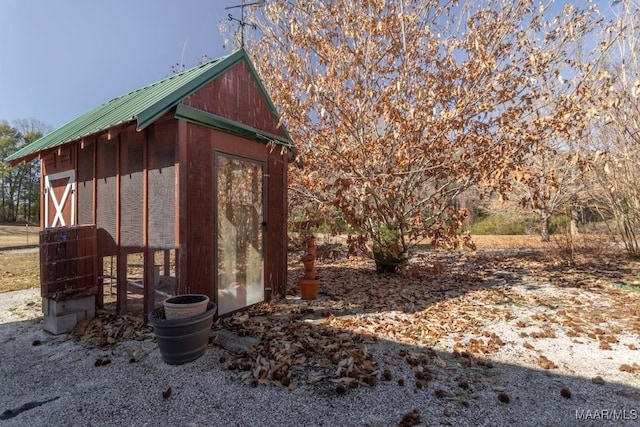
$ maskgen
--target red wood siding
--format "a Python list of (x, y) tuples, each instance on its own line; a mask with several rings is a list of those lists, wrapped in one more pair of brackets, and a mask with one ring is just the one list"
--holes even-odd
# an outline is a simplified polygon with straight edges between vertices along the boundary
[(266, 294), (270, 300), (270, 296), (284, 296), (286, 292), (287, 280), (287, 215), (288, 211), (287, 202), (287, 163), (288, 153), (282, 155), (280, 148), (269, 152), (267, 166), (267, 196), (268, 200), (266, 218), (267, 223), (265, 265), (265, 288), (272, 290)]
[(75, 144), (67, 144), (47, 153), (42, 153), (42, 171), (44, 175), (49, 175), (70, 170), (75, 168), (75, 152), (76, 148)]
[(184, 104), (196, 108), (239, 122), (275, 135), (284, 136), (281, 130), (277, 128), (277, 122), (253, 77), (249, 71), (247, 64), (243, 62), (239, 62), (213, 81), (184, 100)]
[[(76, 144), (67, 144), (47, 153), (42, 154), (41, 161), (41, 183), (44, 183), (44, 177), (53, 175), (62, 172), (73, 170), (77, 173), (76, 166)], [(75, 222), (75, 218), (71, 218), (72, 212), (76, 212), (75, 205), (72, 210), (72, 201), (74, 197), (70, 194), (68, 194), (62, 210), (62, 215), (66, 224), (69, 225)], [(51, 180), (52, 190), (57, 200), (61, 202), (69, 179)], [(49, 222), (51, 222), (55, 215), (55, 209), (49, 194), (44, 193), (42, 198), (41, 209), (41, 228), (51, 224), (45, 224), (45, 216), (44, 205), (49, 196)]]
[(181, 227), (186, 227), (186, 254), (182, 253), (181, 256), (186, 256), (187, 280), (180, 280), (178, 293), (200, 293), (205, 294), (212, 298), (212, 286), (213, 206), (211, 130), (200, 126), (189, 125), (187, 133), (187, 166), (186, 177), (187, 181), (186, 208), (186, 212), (181, 212)]
[(272, 294), (283, 294), (286, 289), (287, 262), (286, 227), (287, 208), (286, 201), (286, 155), (281, 155), (279, 150), (274, 150), (271, 154), (264, 144), (193, 124), (187, 124), (187, 149), (186, 159), (180, 159), (187, 162), (186, 183), (187, 194), (186, 207), (187, 215), (180, 215), (180, 227), (187, 227), (182, 231), (186, 237), (186, 243), (180, 248), (188, 253), (181, 253), (186, 267), (188, 280), (184, 283), (181, 277), (178, 293), (203, 293), (212, 297), (214, 246), (214, 205), (213, 155), (217, 151), (263, 162), (266, 176), (266, 213), (267, 231), (265, 237), (265, 288), (272, 290), (266, 296), (268, 300)]

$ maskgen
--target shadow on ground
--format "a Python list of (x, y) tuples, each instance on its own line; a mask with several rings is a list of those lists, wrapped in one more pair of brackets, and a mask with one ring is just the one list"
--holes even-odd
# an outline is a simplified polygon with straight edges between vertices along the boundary
[[(542, 295), (543, 288), (527, 279), (540, 273), (526, 258), (463, 255), (446, 259), (425, 257), (419, 265), (396, 276), (379, 276), (356, 263), (318, 265), (323, 282), (320, 297), (314, 301), (300, 301), (294, 284), (301, 271), (290, 270), (290, 296), (275, 304), (263, 304), (215, 323), (206, 355), (191, 363), (175, 366), (163, 364), (152, 336), (138, 340), (120, 339), (111, 344), (102, 340), (83, 340), (74, 335), (50, 336), (32, 319), (0, 324), (0, 374), (4, 380), (0, 392), (0, 412), (27, 408), (14, 416), (0, 422), (0, 426), (45, 425), (134, 425), (371, 426), (417, 425), (488, 426), (533, 426), (638, 425), (640, 421), (640, 373), (602, 370), (606, 359), (623, 347), (623, 342), (611, 343), (611, 352), (598, 351), (598, 341), (583, 340), (593, 362), (569, 375), (560, 368), (542, 369), (523, 357), (505, 358), (502, 352), (511, 343), (487, 332), (488, 327), (516, 321), (506, 313), (532, 308), (519, 291)], [(556, 313), (558, 308), (546, 307), (536, 314)], [(469, 335), (477, 335), (477, 343), (471, 346)], [(637, 331), (626, 331), (640, 343)], [(592, 292), (586, 285), (575, 292)], [(639, 359), (640, 349), (630, 352)]]

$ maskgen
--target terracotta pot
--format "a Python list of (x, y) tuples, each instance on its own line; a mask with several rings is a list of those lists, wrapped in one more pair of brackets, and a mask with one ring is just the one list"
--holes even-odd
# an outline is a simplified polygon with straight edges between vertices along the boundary
[(316, 300), (320, 281), (319, 279), (312, 279), (300, 278), (299, 281), (301, 293), (301, 298), (304, 300)]
[(310, 237), (306, 239), (307, 249), (307, 253), (313, 256), (316, 255), (317, 251), (317, 248), (315, 242), (315, 237)]
[(314, 268), (315, 260), (313, 259), (309, 261), (303, 261), (305, 271), (310, 272), (314, 270)]
[(303, 277), (305, 279), (318, 279), (318, 271), (315, 269), (311, 269), (313, 270), (309, 270), (305, 271), (305, 273)]

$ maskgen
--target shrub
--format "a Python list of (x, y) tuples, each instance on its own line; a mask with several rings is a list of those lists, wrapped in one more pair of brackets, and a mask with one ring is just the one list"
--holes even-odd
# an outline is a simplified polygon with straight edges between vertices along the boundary
[(536, 217), (529, 217), (514, 219), (501, 215), (490, 215), (474, 223), (471, 229), (471, 234), (484, 235), (521, 235), (530, 233), (535, 226), (537, 221)]
[(569, 229), (570, 221), (570, 217), (565, 214), (555, 214), (551, 216), (549, 223), (549, 232), (552, 234), (561, 233)]
[(373, 238), (373, 256), (376, 266), (377, 273), (396, 273), (398, 266), (405, 264), (407, 260), (406, 255), (406, 249), (405, 249), (398, 231), (383, 224), (376, 228)]

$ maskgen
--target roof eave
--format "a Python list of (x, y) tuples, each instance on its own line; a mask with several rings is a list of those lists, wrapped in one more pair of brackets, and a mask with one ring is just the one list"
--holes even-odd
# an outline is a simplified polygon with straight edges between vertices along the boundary
[(272, 142), (278, 145), (285, 147), (294, 153), (296, 151), (290, 139), (279, 135), (275, 135), (239, 122), (232, 120), (195, 108), (182, 104), (178, 104), (176, 108), (175, 118), (185, 120), (189, 122), (217, 129), (239, 136), (264, 143)]

